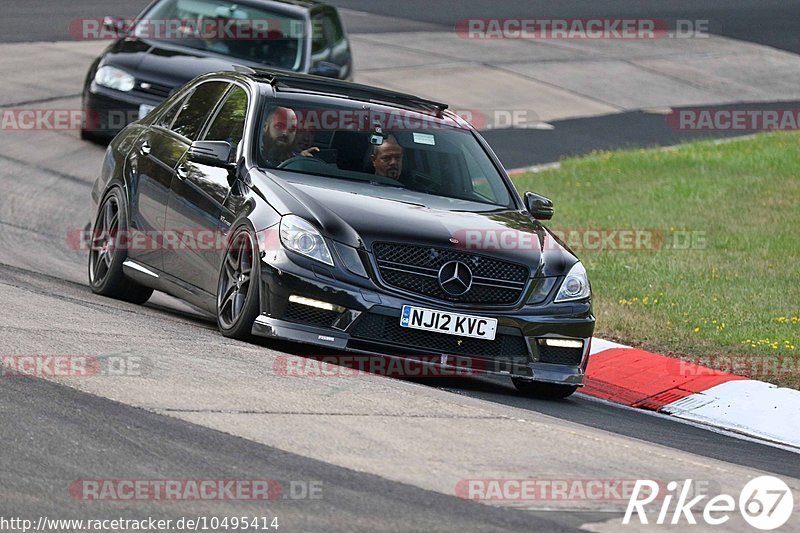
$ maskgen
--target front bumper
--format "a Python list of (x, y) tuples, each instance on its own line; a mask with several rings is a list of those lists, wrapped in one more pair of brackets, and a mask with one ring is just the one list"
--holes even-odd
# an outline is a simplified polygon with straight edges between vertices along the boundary
[[(282, 251), (261, 262), (261, 292), (260, 313), (252, 328), (253, 335), (306, 343), (330, 350), (417, 359), (443, 368), (454, 367), (471, 369), (477, 374), (502, 375), (527, 380), (579, 386), (583, 383), (595, 321), (590, 303), (529, 305), (506, 311), (461, 308), (395, 293), (363, 278), (300, 260), (296, 263)], [(498, 319), (496, 340), (469, 339), (449, 334), (411, 330), (399, 327), (401, 310), (405, 304)], [(583, 347), (560, 352), (543, 345), (544, 339), (566, 339), (581, 341)], [(328, 304), (328, 309), (313, 306), (321, 302)]]
[(84, 130), (97, 136), (112, 138), (131, 122), (138, 121), (140, 106), (144, 105), (154, 107), (161, 103), (163, 99), (137, 91), (123, 92), (98, 86), (93, 82), (84, 94), (83, 101), (83, 107), (85, 115), (85, 121)]

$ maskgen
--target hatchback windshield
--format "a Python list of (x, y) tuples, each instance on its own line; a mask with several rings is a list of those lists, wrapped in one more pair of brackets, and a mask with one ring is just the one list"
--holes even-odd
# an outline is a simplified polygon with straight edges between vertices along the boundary
[[(403, 192), (406, 199), (412, 192), (421, 205), (442, 207), (444, 203), (434, 199), (454, 199), (462, 202), (443, 202), (448, 205), (469, 210), (469, 204), (478, 203), (475, 210), (484, 210), (488, 205), (509, 208), (512, 203), (509, 191), (498, 170), (472, 132), (444, 124), (441, 120), (420, 113), (400, 110), (380, 111), (346, 108), (316, 107), (294, 102), (274, 103), (264, 113), (254, 152), (261, 167), (314, 175), (313, 182), (318, 183), (320, 177), (330, 178), (329, 187), (341, 187), (343, 182), (361, 182), (357, 189), (365, 194), (386, 196), (389, 188)], [(303, 181), (299, 173), (293, 180)]]
[(301, 69), (304, 31), (303, 20), (223, 0), (164, 0), (154, 6), (137, 24), (133, 31), (134, 35), (139, 38), (174, 44), (200, 50), (205, 50), (269, 66), (296, 71)]

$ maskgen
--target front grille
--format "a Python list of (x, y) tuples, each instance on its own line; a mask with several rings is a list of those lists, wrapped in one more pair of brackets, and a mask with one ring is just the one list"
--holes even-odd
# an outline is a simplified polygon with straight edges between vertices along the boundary
[(576, 366), (580, 364), (582, 360), (583, 352), (583, 348), (571, 348), (550, 346), (539, 344), (538, 346), (539, 361), (545, 363), (557, 364), (562, 365)]
[[(480, 255), (448, 249), (399, 244), (378, 243), (373, 246), (373, 250), (381, 277), (387, 285), (409, 292), (451, 302), (499, 305), (516, 303), (520, 298), (530, 274), (528, 266)], [(440, 267), (451, 261), (459, 261), (469, 266), (473, 276), (472, 286), (465, 294), (453, 296), (444, 291), (438, 281)]]
[(288, 321), (322, 327), (331, 327), (336, 319), (341, 315), (337, 312), (291, 302), (287, 306), (283, 319)]
[(525, 340), (522, 335), (498, 334), (494, 341), (456, 336), (401, 327), (400, 318), (372, 313), (368, 313), (361, 317), (350, 332), (351, 337), (385, 343), (395, 344), (434, 354), (450, 354), (519, 361), (528, 359), (528, 352)]
[(136, 83), (136, 89), (141, 92), (162, 98), (166, 98), (170, 95), (172, 91), (172, 87), (167, 86), (150, 82), (143, 82), (141, 81)]

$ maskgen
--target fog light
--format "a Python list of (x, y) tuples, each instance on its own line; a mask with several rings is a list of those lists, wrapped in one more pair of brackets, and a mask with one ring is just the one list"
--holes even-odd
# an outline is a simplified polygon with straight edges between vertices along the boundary
[(290, 295), (289, 302), (290, 302), (317, 308), (329, 311), (334, 311), (340, 313), (344, 312), (346, 308), (334, 304), (296, 295)]
[(538, 342), (541, 345), (564, 348), (583, 348), (583, 340), (559, 339), (547, 338), (545, 339), (539, 339)]

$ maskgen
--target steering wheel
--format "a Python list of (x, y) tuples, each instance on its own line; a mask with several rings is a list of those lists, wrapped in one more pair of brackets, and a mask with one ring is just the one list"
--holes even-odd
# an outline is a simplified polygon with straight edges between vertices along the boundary
[(321, 171), (323, 166), (329, 169), (329, 163), (311, 156), (294, 156), (284, 161), (276, 167), (279, 169), (300, 170), (302, 171), (305, 164), (309, 164), (318, 166)]

